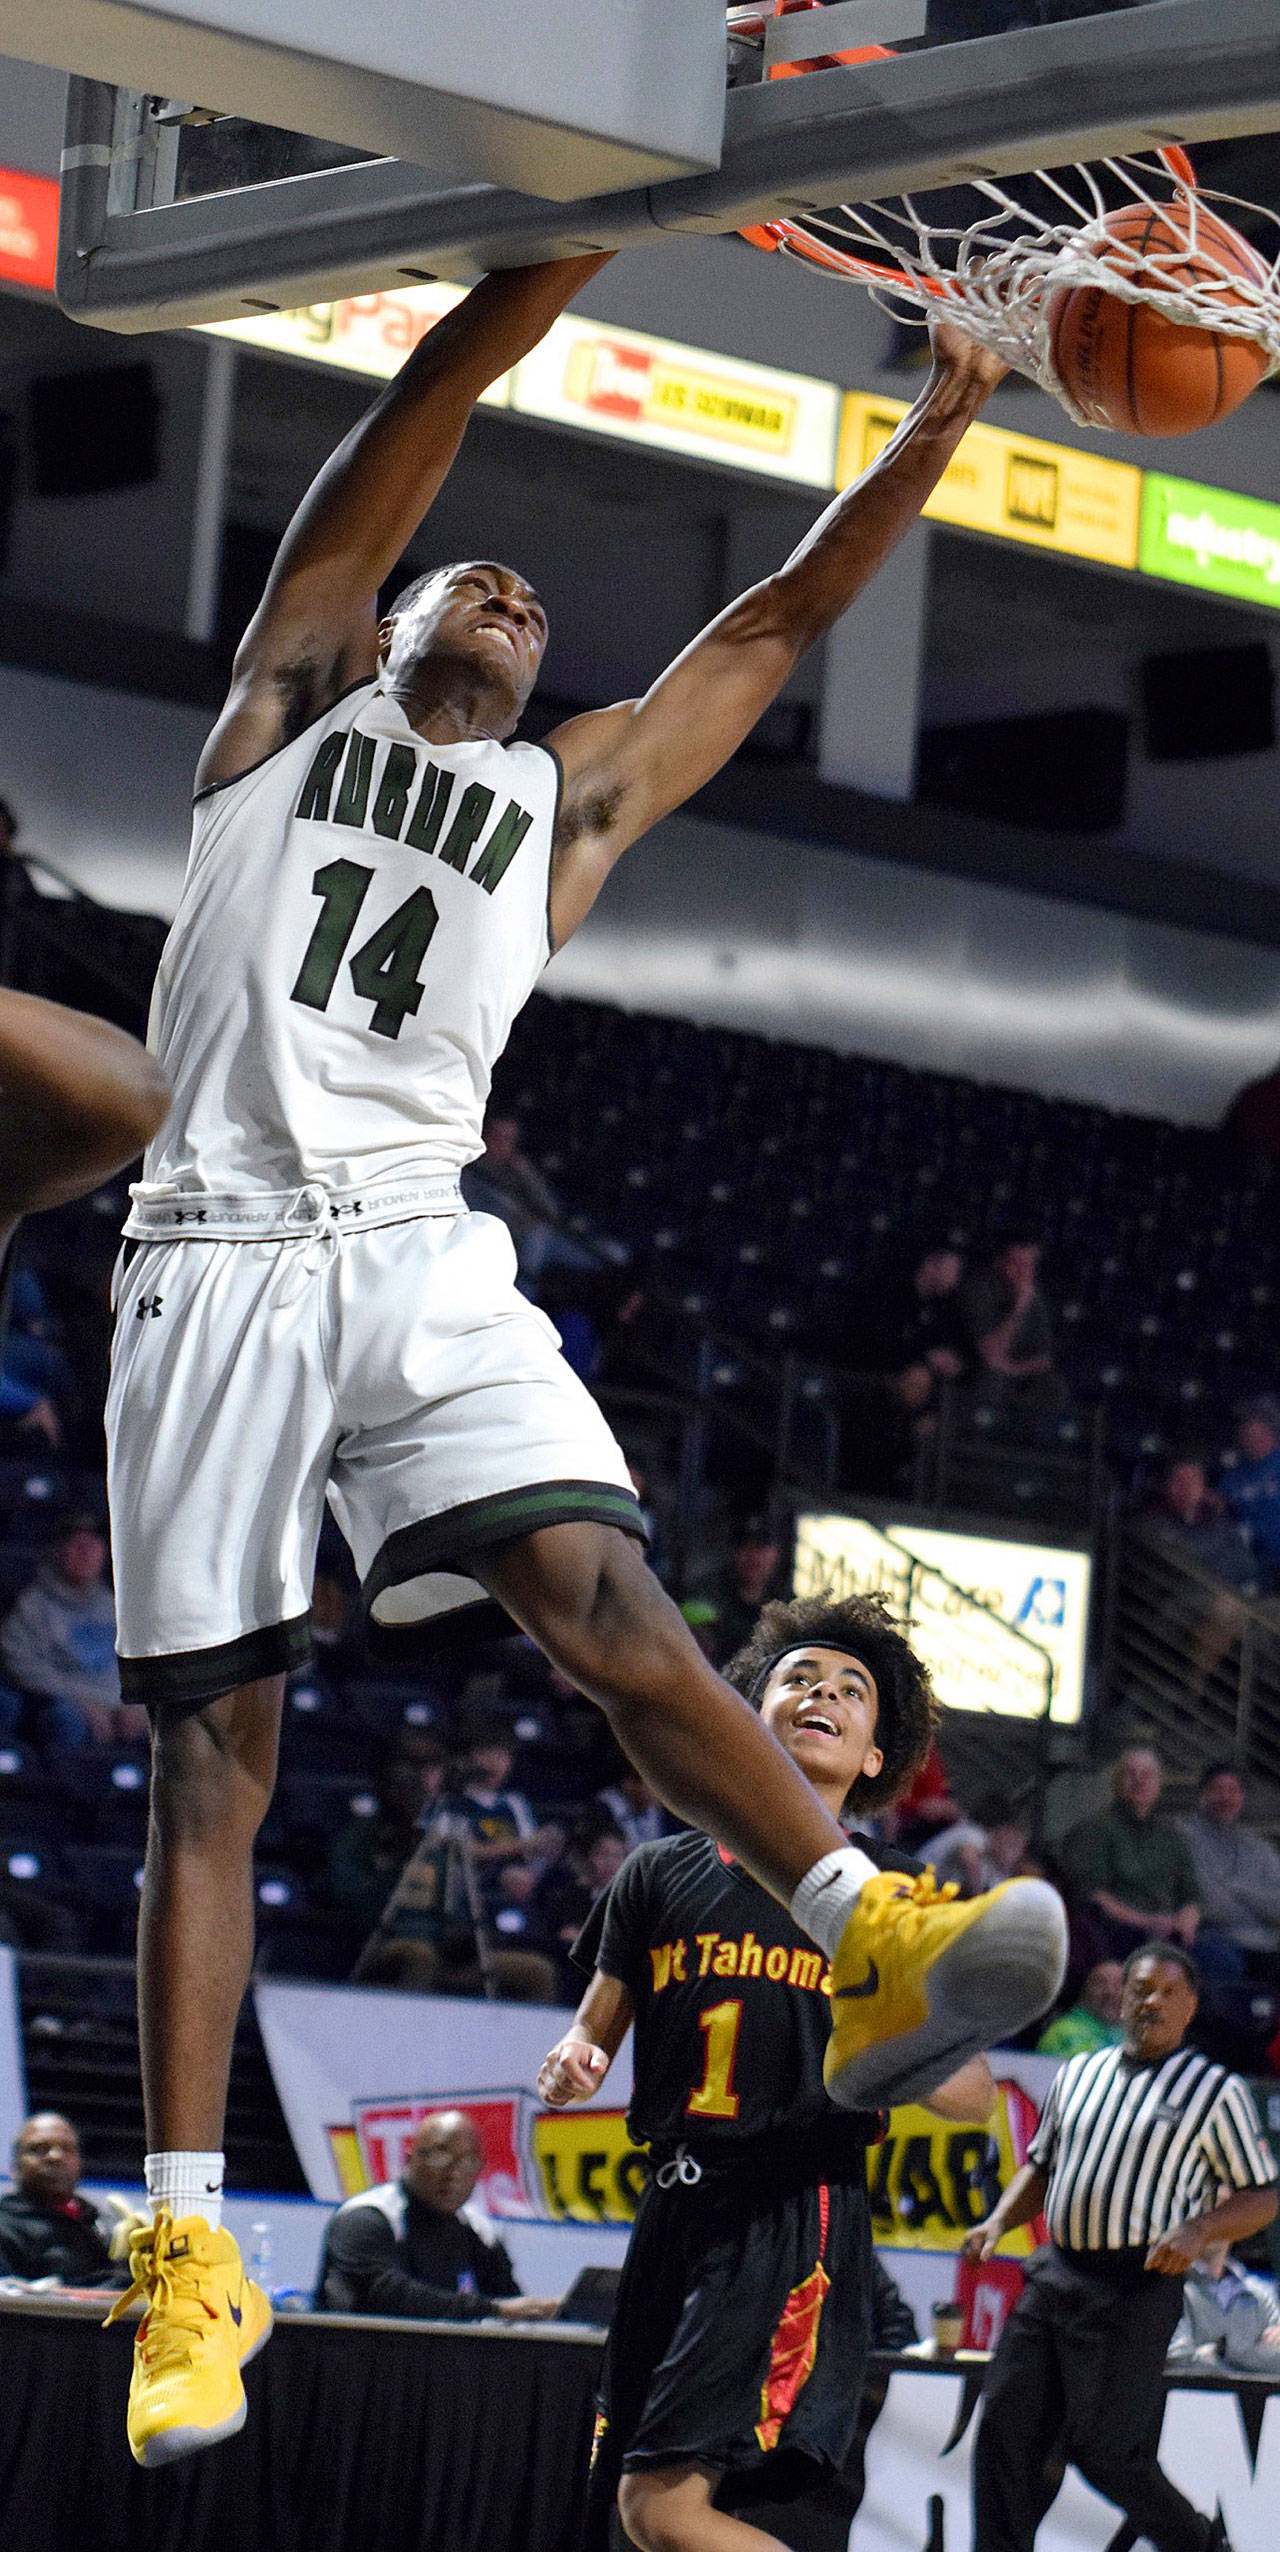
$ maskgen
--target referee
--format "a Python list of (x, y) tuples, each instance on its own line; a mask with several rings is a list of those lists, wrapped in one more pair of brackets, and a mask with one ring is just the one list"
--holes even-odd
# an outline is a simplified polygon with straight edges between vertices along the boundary
[(1170, 1943), (1139, 1947), (1125, 1962), (1121, 2046), (1070, 2058), (1056, 2074), (1025, 2162), (986, 2221), (972, 2230), (963, 2248), (974, 2262), (990, 2257), (1002, 2235), (1044, 2213), (1051, 2239), (1028, 2263), (1025, 2289), (1003, 2330), (988, 2377), (974, 2460), (974, 2552), (1030, 2552), (1068, 2461), (1160, 2552), (1230, 2552), (1220, 2514), (1207, 2520), (1170, 2482), (1158, 2466), (1166, 2351), (1181, 2311), (1183, 2276), (1208, 2247), (1259, 2232), (1276, 2215), (1276, 2165), (1246, 2083), (1183, 2043), (1197, 2008), (1199, 1976), (1189, 1955)]

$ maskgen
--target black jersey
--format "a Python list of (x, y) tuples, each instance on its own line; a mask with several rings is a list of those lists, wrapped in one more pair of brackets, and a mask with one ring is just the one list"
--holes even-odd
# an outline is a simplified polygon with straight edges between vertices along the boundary
[[(822, 2064), (830, 2027), (829, 1963), (780, 1905), (706, 1837), (689, 1833), (642, 1846), (631, 1855), (593, 1911), (573, 1950), (575, 1964), (602, 1970), (625, 1984), (634, 2002), (634, 2085), (627, 2125), (636, 2144), (663, 2147), (685, 2144), (696, 2156), (745, 2154), (753, 2141), (783, 2148), (819, 2173), (836, 2169), (843, 2155), (854, 2165), (879, 2128), (874, 2114), (836, 2111), (823, 2089)], [(919, 1864), (871, 1843), (864, 1846), (879, 1866), (913, 1873)]]

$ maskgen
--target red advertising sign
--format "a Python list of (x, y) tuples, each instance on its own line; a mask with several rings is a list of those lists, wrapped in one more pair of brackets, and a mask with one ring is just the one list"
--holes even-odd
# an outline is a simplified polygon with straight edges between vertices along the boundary
[(54, 179), (0, 168), (0, 277), (50, 292), (54, 289), (59, 189)]

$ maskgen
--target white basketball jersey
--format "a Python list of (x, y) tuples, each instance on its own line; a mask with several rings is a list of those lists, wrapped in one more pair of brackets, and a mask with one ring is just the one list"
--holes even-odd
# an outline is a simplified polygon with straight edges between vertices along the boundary
[(275, 1197), (313, 1184), (337, 1192), (455, 1174), (479, 1152), (492, 1069), (549, 955), (549, 866), (561, 775), (554, 756), (534, 745), (478, 741), (444, 747), (425, 743), (378, 683), (362, 683), (263, 764), (197, 798), (184, 894), (158, 968), (148, 1042), (174, 1082), (174, 1108), (148, 1153), (141, 1196)]

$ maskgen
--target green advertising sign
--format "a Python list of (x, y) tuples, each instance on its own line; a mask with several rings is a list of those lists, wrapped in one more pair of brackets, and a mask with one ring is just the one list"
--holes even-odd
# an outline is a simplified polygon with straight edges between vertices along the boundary
[(1138, 563), (1144, 572), (1238, 599), (1280, 609), (1280, 504), (1151, 472), (1144, 476)]

